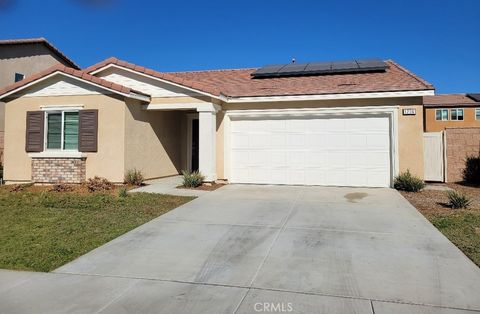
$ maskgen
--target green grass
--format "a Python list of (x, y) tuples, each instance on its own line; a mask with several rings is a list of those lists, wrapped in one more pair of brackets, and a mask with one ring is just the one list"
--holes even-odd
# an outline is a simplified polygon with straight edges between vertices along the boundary
[(439, 229), (443, 234), (472, 260), (476, 265), (480, 266), (480, 212), (472, 212), (462, 211), (454, 214), (436, 214), (426, 215), (433, 225)]
[(50, 271), (82, 255), (130, 230), (191, 200), (193, 198), (143, 193), (128, 194), (128, 197), (120, 197), (115, 193), (104, 194), (98, 193), (61, 193), (41, 191), (30, 191), (11, 193), (7, 187), (1, 187), (0, 192), (0, 268), (40, 271)]

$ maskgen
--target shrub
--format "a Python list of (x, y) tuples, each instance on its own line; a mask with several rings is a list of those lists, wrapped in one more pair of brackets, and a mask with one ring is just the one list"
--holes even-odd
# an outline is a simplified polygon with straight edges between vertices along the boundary
[(447, 191), (447, 195), (449, 200), (449, 204), (453, 209), (464, 208), (468, 208), (468, 207), (471, 203), (471, 198), (466, 195), (462, 193), (455, 191)]
[(128, 196), (127, 189), (128, 188), (123, 187), (121, 188), (120, 188), (118, 192), (118, 196), (122, 198), (126, 198)]
[(193, 188), (197, 187), (201, 185), (204, 179), (204, 177), (201, 173), (197, 171), (191, 172), (184, 170), (183, 172), (182, 170), (183, 180), (183, 186), (189, 188)]
[(25, 184), (15, 184), (10, 187), (10, 192), (19, 192), (23, 191), (27, 188), (33, 186), (33, 183), (27, 183)]
[(144, 177), (141, 171), (140, 171), (136, 169), (129, 169), (125, 175), (125, 176), (124, 180), (126, 184), (134, 185), (139, 186), (143, 185), (144, 181)]
[(405, 171), (407, 172), (400, 173), (396, 178), (395, 176), (394, 184), (394, 188), (398, 190), (401, 190), (411, 192), (417, 192), (421, 190), (425, 187), (425, 185), (424, 181), (417, 177), (411, 174), (409, 170)]
[(480, 184), (480, 156), (468, 156), (465, 162), (465, 167), (463, 171), (463, 178), (465, 182), (475, 184)]
[(55, 184), (48, 190), (51, 192), (68, 192), (73, 191), (73, 186), (65, 184)]
[(105, 178), (101, 178), (101, 177), (96, 176), (93, 178), (89, 178), (86, 183), (87, 189), (91, 192), (103, 191), (112, 190), (114, 186), (112, 182), (111, 182)]

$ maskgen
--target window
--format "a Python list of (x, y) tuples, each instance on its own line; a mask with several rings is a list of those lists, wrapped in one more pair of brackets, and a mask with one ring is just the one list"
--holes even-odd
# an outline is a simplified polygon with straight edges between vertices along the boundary
[(437, 109), (436, 112), (436, 120), (443, 121), (447, 121), (448, 119), (448, 109)]
[(480, 120), (480, 108), (476, 108), (475, 110), (475, 114), (476, 120)]
[(19, 73), (15, 73), (15, 82), (17, 82), (23, 80), (25, 76), (23, 74)]
[(79, 111), (53, 111), (46, 113), (46, 136), (45, 141), (47, 150), (78, 150), (78, 138), (79, 116)]
[(464, 110), (462, 109), (452, 109), (450, 110), (451, 114), (451, 120), (456, 121), (460, 121), (464, 120)]

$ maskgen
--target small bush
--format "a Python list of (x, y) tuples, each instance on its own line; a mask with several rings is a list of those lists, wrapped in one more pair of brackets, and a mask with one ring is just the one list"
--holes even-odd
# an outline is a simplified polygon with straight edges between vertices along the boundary
[(74, 190), (72, 189), (74, 189), (72, 185), (62, 184), (55, 184), (48, 190), (51, 192), (69, 192)]
[(425, 187), (425, 185), (424, 181), (417, 177), (413, 175), (407, 169), (407, 171), (400, 174), (396, 177), (395, 176), (394, 184), (394, 188), (398, 190), (401, 190), (411, 192), (417, 192), (421, 190)]
[(128, 196), (127, 189), (125, 187), (121, 187), (123, 188), (120, 188), (118, 192), (118, 196), (122, 198), (126, 198)]
[(86, 183), (87, 188), (90, 192), (105, 191), (112, 190), (114, 187), (113, 183), (106, 179), (107, 178), (103, 178), (96, 176), (93, 178), (89, 178)]
[(464, 208), (468, 208), (471, 203), (471, 198), (466, 195), (462, 193), (455, 191), (447, 191), (447, 195), (449, 200), (449, 204), (453, 209)]
[(193, 188), (197, 187), (201, 185), (204, 179), (204, 177), (201, 173), (197, 171), (191, 172), (184, 170), (183, 172), (182, 170), (183, 180), (183, 186), (189, 188)]
[(25, 190), (27, 188), (33, 186), (33, 183), (28, 183), (24, 184), (16, 184), (11, 186), (10, 188), (10, 192), (21, 192)]
[(127, 171), (127, 172), (124, 179), (125, 183), (131, 185), (139, 186), (143, 185), (144, 181), (144, 177), (141, 171), (140, 171), (136, 169), (131, 169)]
[(475, 184), (480, 184), (480, 156), (471, 156), (466, 159), (465, 163), (465, 167), (463, 171), (463, 178), (465, 182)]

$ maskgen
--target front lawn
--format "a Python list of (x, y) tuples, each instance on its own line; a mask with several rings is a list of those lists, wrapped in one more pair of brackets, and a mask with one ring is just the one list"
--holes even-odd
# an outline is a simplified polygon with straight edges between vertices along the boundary
[(17, 192), (12, 192), (10, 186), (2, 186), (0, 190), (0, 268), (40, 271), (51, 271), (130, 230), (191, 200), (191, 197), (187, 197), (142, 193), (136, 193), (130, 194), (126, 197), (119, 197), (118, 188), (112, 191), (88, 193), (85, 189), (77, 188), (71, 192), (50, 192), (48, 187), (29, 187)]
[(467, 195), (472, 199), (472, 203), (469, 209), (452, 209), (447, 206), (448, 199), (444, 191), (425, 190), (415, 193), (402, 192), (402, 195), (406, 198), (436, 227), (453, 243), (461, 250), (476, 264), (480, 267), (480, 187), (474, 187), (457, 184), (448, 184), (448, 186)]

